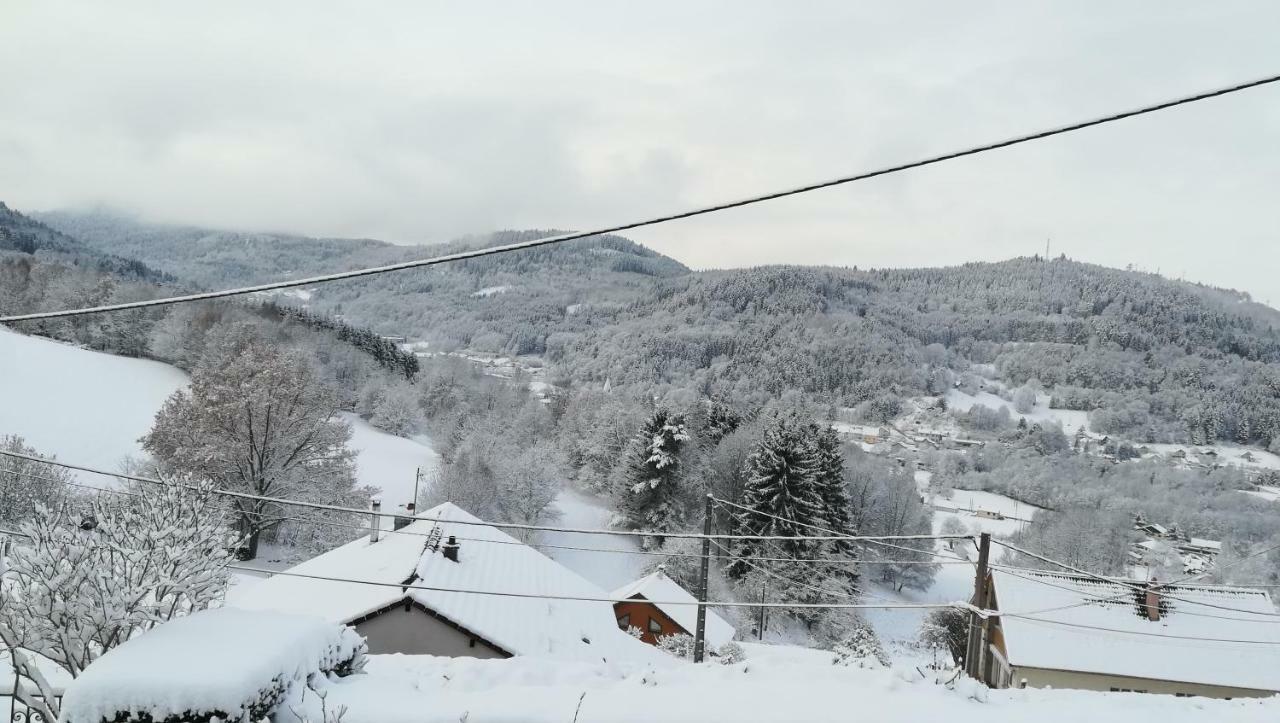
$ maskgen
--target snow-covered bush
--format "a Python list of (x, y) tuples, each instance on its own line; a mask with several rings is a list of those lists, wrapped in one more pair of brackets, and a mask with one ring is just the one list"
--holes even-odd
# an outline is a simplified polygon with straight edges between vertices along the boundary
[(1016, 411), (1021, 414), (1026, 414), (1030, 413), (1034, 410), (1037, 400), (1036, 390), (1028, 386), (1022, 386), (1013, 395), (1013, 402)]
[(692, 659), (694, 648), (694, 638), (688, 634), (682, 633), (675, 634), (664, 636), (658, 638), (658, 647), (665, 652), (679, 658)]
[(133, 489), (130, 496), (103, 496), (91, 499), (84, 514), (74, 513), (67, 504), (55, 510), (39, 507), (35, 519), (23, 523), (19, 529), (25, 536), (10, 552), (10, 569), (0, 584), (0, 647), (19, 652), (16, 672), (39, 690), (50, 710), (42, 711), (51, 721), (58, 711), (48, 683), (35, 665), (34, 656), (41, 656), (76, 678), (97, 658), (160, 623), (206, 608), (223, 597), (235, 537), (227, 529), (221, 504), (207, 491), (165, 486)]
[(731, 665), (741, 662), (747, 658), (745, 650), (736, 642), (731, 641), (714, 650), (714, 655), (717, 661), (724, 665)]
[(231, 720), (258, 720), (275, 712), (286, 700), (297, 699), (325, 675), (345, 676), (362, 670), (366, 649), (363, 638), (352, 629), (315, 618), (270, 612), (224, 608), (200, 612), (166, 624), (122, 644), (96, 661), (67, 688), (60, 720), (64, 723), (100, 723), (104, 721), (163, 721), (167, 723), (208, 723)]
[(875, 633), (865, 621), (858, 621), (862, 624), (854, 625), (848, 635), (833, 648), (833, 664), (865, 668), (880, 668), (889, 666), (889, 659)]
[[(68, 469), (49, 464), (10, 457), (0, 457), (0, 526), (12, 526), (33, 516), (37, 505), (54, 506), (66, 495), (68, 482), (73, 481), (74, 477)], [(40, 456), (36, 450), (26, 445), (21, 436), (0, 436), (0, 450), (31, 456)]]
[(942, 608), (933, 611), (927, 616), (921, 626), (919, 637), (920, 641), (930, 647), (939, 648), (947, 652), (954, 663), (959, 664), (962, 660), (965, 652), (969, 622), (967, 614), (954, 608)]

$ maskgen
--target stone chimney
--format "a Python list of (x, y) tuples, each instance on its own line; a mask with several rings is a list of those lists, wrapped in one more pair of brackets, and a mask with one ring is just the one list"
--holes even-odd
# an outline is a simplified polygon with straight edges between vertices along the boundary
[(370, 543), (375, 543), (379, 541), (380, 537), (381, 515), (381, 503), (380, 498), (374, 497), (371, 502), (371, 520)]
[(451, 535), (441, 549), (442, 553), (445, 558), (454, 562), (459, 562), (459, 554), (460, 546), (455, 537)]
[(1161, 599), (1158, 591), (1154, 584), (1156, 581), (1153, 579), (1146, 587), (1144, 598), (1144, 611), (1148, 620), (1155, 622), (1159, 621), (1161, 617), (1160, 605)]

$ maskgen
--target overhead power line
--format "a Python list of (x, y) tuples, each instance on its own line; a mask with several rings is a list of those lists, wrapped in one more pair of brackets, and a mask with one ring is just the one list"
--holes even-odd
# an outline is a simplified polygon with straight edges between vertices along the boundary
[[(974, 538), (970, 534), (952, 537), (932, 536), (914, 536), (863, 538), (868, 543), (879, 546), (942, 559), (949, 562), (955, 561), (956, 557), (943, 554), (936, 551), (906, 547), (882, 541), (889, 539), (964, 539), (972, 541)], [(838, 532), (826, 527), (796, 521), (758, 510), (712, 496), (714, 502), (723, 507), (731, 507), (750, 514), (762, 516), (790, 524), (828, 534), (839, 534)], [(924, 564), (937, 564), (926, 560)], [(767, 538), (751, 538), (755, 539), (769, 539)], [(820, 539), (818, 538), (802, 538), (806, 539)]]
[(1119, 634), (1192, 641), (1268, 645), (1280, 645), (1280, 641), (1270, 640), (1236, 639), (1189, 636), (1160, 633), (1129, 630), (1044, 619), (1026, 615), (991, 612), (995, 616), (1012, 617), (1037, 623), (1092, 630)]
[(563, 234), (503, 245), (454, 253), (435, 257), (310, 277), (215, 291), (57, 311), (32, 313), (0, 317), (0, 323), (67, 317), (209, 300), (363, 277), (510, 252), (611, 233), (617, 233), (766, 202), (927, 166), (1056, 136), (1266, 85), (1280, 81), (1280, 74), (1104, 116), (900, 164), (823, 181), (641, 220), (627, 222), (586, 231)]
[[(967, 535), (850, 536), (846, 535), (816, 536), (776, 536), (703, 534), (653, 531), (612, 530), (561, 527), (452, 519), (440, 522), (456, 525), (489, 527), (493, 528), (595, 535), (682, 539), (755, 540), (799, 540), (822, 541), (848, 540), (856, 542), (886, 540), (948, 539), (970, 539)], [(174, 482), (124, 473), (114, 472), (0, 449), (0, 456), (4, 456), (47, 464), (94, 474), (161, 486), (182, 488), (235, 498), (337, 512), (386, 518), (403, 518), (409, 515), (393, 512), (385, 512), (303, 501), (218, 489), (204, 489), (197, 485)], [(438, 521), (425, 517), (414, 517), (419, 520)]]
[(1163, 582), (1141, 583), (1119, 578), (1110, 577), (1091, 572), (1045, 556), (1024, 549), (1007, 542), (999, 541), (993, 538), (992, 542), (1042, 561), (1061, 567), (1072, 572), (1112, 584), (1124, 586), (1135, 592), (1144, 592), (1149, 589), (1168, 599), (1194, 605), (1257, 616), (1280, 617), (1280, 613), (1272, 613), (1255, 611), (1186, 598), (1174, 594), (1168, 591), (1177, 587), (1178, 582)]
[[(394, 583), (301, 573), (288, 571), (275, 571), (238, 565), (227, 565), (230, 569), (267, 575), (293, 577), (331, 582), (397, 588), (407, 591), (414, 590), (488, 596), (541, 599), (550, 599), (589, 602), (617, 603), (619, 599), (607, 597), (577, 596), (451, 588), (412, 584)], [(893, 609), (914, 610), (947, 608), (972, 609), (972, 605), (963, 602), (941, 603), (898, 603), (866, 604), (840, 603), (769, 603), (726, 601), (714, 601), (702, 602), (693, 601), (649, 601), (656, 605), (708, 606), (754, 608), (766, 607), (777, 608), (838, 609)]]
[[(1135, 591), (1127, 590), (1122, 593), (1106, 596), (1090, 596), (1078, 602), (1044, 610), (1003, 614), (1013, 617), (1023, 617), (1031, 615), (1037, 615), (1101, 603), (1110, 603), (1133, 598)], [(1280, 619), (1264, 619), (1265, 613), (1250, 613), (1256, 617), (1244, 617), (1228, 616), (1180, 610), (1176, 613), (1180, 616), (1202, 617), (1242, 622), (1250, 622), (1268, 624), (1280, 624)], [(1001, 570), (1005, 574), (1030, 582), (1075, 593), (1080, 593), (1079, 588), (1058, 584), (1036, 577), (1017, 574), (1014, 570), (1025, 570), (1002, 565), (992, 565), (993, 568)]]
[[(702, 554), (671, 551), (606, 548), (562, 545), (537, 542), (524, 543), (517, 540), (496, 540), (453, 535), (458, 541), (485, 544), (522, 545), (540, 549), (580, 551), (598, 553), (675, 558), (702, 559)], [(776, 562), (842, 565), (880, 565), (891, 564), (910, 565), (933, 564), (973, 564), (964, 560), (952, 560), (944, 562), (909, 560), (868, 560), (853, 558), (803, 558), (751, 556), (747, 559), (759, 562)], [(369, 532), (369, 526), (337, 522), (304, 517), (284, 517), (277, 519), (314, 525), (344, 528)], [(427, 538), (432, 534), (405, 529), (382, 529), (379, 534), (392, 534), (416, 536)], [(424, 521), (434, 521), (429, 518), (415, 518)], [(113, 491), (90, 488), (108, 492)]]

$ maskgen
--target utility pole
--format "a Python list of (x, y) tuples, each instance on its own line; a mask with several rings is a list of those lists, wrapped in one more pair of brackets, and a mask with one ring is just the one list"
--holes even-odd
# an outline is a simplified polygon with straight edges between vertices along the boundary
[(700, 566), (696, 627), (694, 645), (694, 663), (700, 663), (704, 661), (705, 645), (706, 602), (708, 595), (708, 581), (711, 546), (710, 536), (712, 532), (713, 510), (713, 497), (708, 494), (705, 503), (702, 551)]
[[(966, 651), (965, 666), (968, 675), (981, 681), (982, 669), (983, 647), (985, 643), (985, 627), (976, 612), (971, 612)], [(973, 603), (977, 608), (985, 610), (987, 606), (987, 587), (986, 583), (990, 545), (990, 534), (985, 532), (980, 534), (979, 553), (976, 569)]]
[(766, 622), (766, 607), (765, 607), (767, 587), (767, 581), (762, 582), (760, 604), (758, 626), (758, 640), (762, 641)]

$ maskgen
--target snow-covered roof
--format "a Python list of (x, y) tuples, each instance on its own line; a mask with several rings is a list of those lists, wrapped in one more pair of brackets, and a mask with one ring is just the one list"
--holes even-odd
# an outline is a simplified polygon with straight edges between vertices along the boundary
[(1209, 550), (1220, 550), (1222, 542), (1218, 541), (1200, 538), (1196, 538), (1192, 537), (1187, 544), (1192, 546)]
[[(1256, 589), (1178, 585), (1165, 588), (1162, 619), (1153, 622), (1140, 613), (1136, 592), (1129, 585), (1064, 574), (1018, 571), (1017, 576), (998, 570), (993, 573), (998, 607), (1004, 613), (1032, 613), (1026, 618), (1004, 615), (1000, 619), (1010, 663), (1016, 666), (1075, 671), (1244, 688), (1280, 691), (1280, 627), (1268, 593)], [(1100, 603), (1097, 598), (1113, 598)], [(1224, 641), (1261, 641), (1255, 643)]]
[[(419, 519), (402, 530), (413, 534), (386, 533), (374, 544), (363, 538), (326, 553), (287, 571), (321, 576), (492, 593), (550, 595), (599, 599), (590, 601), (475, 594), (342, 583), (279, 575), (253, 585), (231, 601), (237, 606), (293, 611), (310, 611), (337, 622), (349, 622), (408, 597), (512, 654), (593, 659), (654, 659), (654, 649), (618, 630), (608, 593), (536, 550), (448, 502), (421, 513)], [(438, 525), (443, 540), (456, 535), (460, 546), (458, 563), (426, 548), (426, 536)]]
[(363, 651), (363, 640), (351, 629), (311, 616), (223, 608), (199, 612), (164, 624), (107, 652), (68, 685), (61, 707), (64, 723), (98, 723), (104, 720), (116, 720), (119, 713), (143, 713), (158, 721), (188, 713), (220, 713), (236, 719), (279, 681), (287, 684), (304, 682), (311, 673), (331, 672)]
[[(697, 599), (662, 571), (658, 570), (612, 592), (610, 596), (620, 601), (638, 597), (654, 603), (656, 607), (691, 634), (696, 631)], [(732, 640), (735, 634), (733, 626), (712, 610), (708, 609), (706, 613), (705, 630), (707, 642), (714, 647), (719, 647)], [(689, 603), (685, 604), (664, 604), (660, 603)]]
[[(233, 591), (228, 602), (236, 607), (315, 615), (336, 623), (345, 623), (404, 599), (404, 591), (398, 588), (277, 575)], [(423, 553), (428, 534), (434, 523), (418, 520), (403, 529), (414, 534), (393, 534), (385, 532), (379, 542), (371, 543), (367, 535), (291, 568), (287, 572), (310, 575), (364, 580), (373, 582), (401, 584), (411, 578)]]

